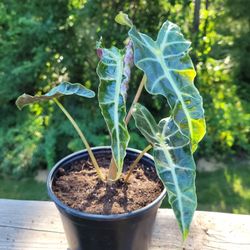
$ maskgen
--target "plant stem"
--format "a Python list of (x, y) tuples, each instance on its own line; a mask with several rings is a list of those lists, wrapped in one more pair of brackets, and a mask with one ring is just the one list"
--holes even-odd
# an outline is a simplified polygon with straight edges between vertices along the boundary
[(108, 176), (107, 180), (108, 178), (108, 184), (112, 184), (115, 180), (117, 176), (116, 177), (117, 173), (117, 167), (115, 163), (114, 158), (112, 157), (109, 168)]
[[(145, 74), (144, 74), (141, 81), (136, 94), (133, 101), (127, 116), (126, 119), (126, 124), (128, 124), (128, 123), (131, 118), (134, 104), (137, 103), (141, 95), (142, 91), (147, 79)], [(128, 182), (128, 180), (130, 176), (131, 175), (133, 170), (145, 153), (153, 147), (150, 145), (148, 145), (138, 156), (136, 159), (129, 168), (129, 171), (126, 177), (125, 178), (125, 182)]]
[(138, 163), (145, 153), (151, 149), (153, 147), (150, 145), (148, 145), (137, 157), (136, 159), (129, 168), (129, 171), (126, 177), (125, 178), (125, 182), (128, 182), (128, 180), (131, 175), (133, 170)]
[(144, 74), (141, 81), (139, 86), (137, 90), (137, 92), (131, 105), (130, 109), (128, 113), (125, 122), (126, 120), (126, 124), (128, 124), (130, 120), (132, 113), (133, 109), (133, 105), (138, 102), (139, 98), (141, 95), (141, 93), (146, 82), (146, 78), (147, 79), (145, 74)]
[[(132, 114), (133, 106), (136, 102), (137, 103), (142, 91), (146, 81), (146, 75), (144, 74), (141, 81), (136, 93), (136, 94), (132, 103), (129, 111), (126, 117), (126, 119), (125, 121), (127, 125), (130, 119)], [(112, 156), (111, 162), (109, 167), (108, 178), (108, 183), (110, 183), (110, 184), (116, 179), (117, 171), (117, 167), (113, 158)]]
[(75, 129), (81, 139), (87, 150), (93, 164), (100, 179), (103, 181), (105, 180), (103, 176), (99, 166), (93, 153), (90, 146), (87, 141), (85, 137), (77, 124), (73, 118), (60, 102), (55, 98), (54, 97), (54, 101), (66, 116), (69, 120)]

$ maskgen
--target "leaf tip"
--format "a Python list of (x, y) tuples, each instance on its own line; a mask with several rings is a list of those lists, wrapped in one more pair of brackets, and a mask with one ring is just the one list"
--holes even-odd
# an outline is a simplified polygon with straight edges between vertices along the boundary
[(103, 54), (103, 52), (101, 48), (97, 48), (96, 52), (98, 57), (100, 58), (98, 59), (101, 59)]
[(96, 93), (95, 95), (95, 92), (89, 89), (90, 93), (89, 94), (89, 98), (91, 98), (95, 97)]
[(122, 25), (123, 25), (127, 26), (131, 28), (133, 25), (132, 21), (129, 19), (128, 15), (124, 13), (123, 13), (121, 10), (117, 16), (116, 14), (115, 20), (116, 22)]
[(23, 108), (16, 103), (17, 108), (21, 111), (22, 109)]
[(189, 233), (189, 230), (188, 229), (184, 229), (182, 233), (182, 238), (183, 242), (186, 240)]
[(101, 59), (103, 55), (102, 42), (102, 37), (100, 37), (99, 41), (96, 42), (96, 50), (97, 56)]
[(19, 96), (15, 102), (16, 105), (19, 110), (23, 110), (22, 109), (24, 106), (22, 102), (23, 98), (24, 95), (25, 97), (25, 94), (24, 94), (20, 96)]

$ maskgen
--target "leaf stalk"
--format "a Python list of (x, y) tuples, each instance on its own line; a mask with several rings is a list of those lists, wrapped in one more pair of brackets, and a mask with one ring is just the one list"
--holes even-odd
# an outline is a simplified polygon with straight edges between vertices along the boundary
[(129, 179), (130, 175), (131, 177), (132, 172), (140, 160), (144, 155), (144, 154), (152, 148), (152, 145), (148, 145), (137, 157), (135, 161), (133, 162), (129, 168), (129, 171), (125, 178), (125, 182), (127, 183)]
[(131, 105), (130, 109), (128, 113), (125, 122), (126, 120), (126, 124), (128, 124), (130, 120), (132, 113), (134, 104), (137, 103), (141, 95), (142, 91), (147, 79), (146, 75), (144, 74), (140, 83), (139, 88), (138, 86), (137, 92)]
[(86, 139), (84, 135), (77, 124), (73, 118), (60, 102), (55, 98), (53, 100), (66, 116), (73, 126), (81, 139), (87, 150), (92, 162), (99, 177), (103, 182), (105, 179), (103, 176), (99, 166), (93, 153), (89, 144)]

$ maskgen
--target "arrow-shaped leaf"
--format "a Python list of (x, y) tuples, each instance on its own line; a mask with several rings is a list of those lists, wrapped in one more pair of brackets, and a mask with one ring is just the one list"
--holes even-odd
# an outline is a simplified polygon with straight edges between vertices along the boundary
[(62, 83), (61, 83), (57, 86), (53, 88), (47, 93), (45, 95), (35, 96), (24, 94), (18, 97), (17, 101), (16, 99), (16, 104), (19, 109), (21, 109), (25, 106), (34, 103), (42, 101), (46, 101), (50, 100), (54, 98), (57, 98), (64, 95), (73, 95), (73, 94), (84, 97), (91, 98), (95, 96), (95, 95), (94, 91), (88, 89), (82, 85), (78, 83), (74, 83), (74, 84), (68, 82), (64, 82)]
[[(188, 54), (188, 50), (191, 43), (184, 38), (178, 26), (168, 21), (165, 22), (162, 26), (155, 41), (150, 37), (137, 31), (135, 27), (125, 14), (120, 13), (116, 19), (120, 23), (131, 27), (129, 35), (133, 42), (135, 54), (134, 56), (135, 64), (137, 67), (144, 71), (147, 77), (146, 90), (153, 95), (162, 95), (167, 98), (167, 100), (173, 112), (173, 118), (181, 129), (181, 131), (191, 139), (192, 151), (193, 153), (195, 151), (200, 140), (204, 137), (206, 128), (205, 124), (204, 111), (202, 105), (202, 99), (193, 82), (196, 74), (191, 60)], [(123, 22), (119, 20), (128, 20)]]
[(133, 56), (132, 52), (131, 43), (126, 49), (126, 53), (114, 47), (109, 49), (103, 48), (98, 48), (98, 54), (100, 58), (100, 61), (97, 68), (97, 73), (100, 79), (100, 82), (98, 94), (99, 104), (111, 136), (111, 146), (114, 160), (117, 167), (117, 172), (116, 179), (118, 179), (122, 171), (123, 161), (126, 154), (126, 149), (130, 138), (125, 121), (126, 113), (126, 100), (127, 86), (130, 75), (130, 67), (132, 63)]
[(183, 134), (178, 126), (173, 119), (169, 118), (162, 119), (157, 125), (151, 113), (143, 106), (139, 104), (135, 104), (134, 109), (132, 114), (135, 120), (137, 127), (149, 142), (153, 145), (155, 166), (159, 175), (167, 189), (169, 201), (173, 209), (180, 227), (184, 240), (187, 236), (192, 219), (192, 218), (197, 206), (197, 202), (195, 186), (195, 163), (191, 151), (189, 138)]

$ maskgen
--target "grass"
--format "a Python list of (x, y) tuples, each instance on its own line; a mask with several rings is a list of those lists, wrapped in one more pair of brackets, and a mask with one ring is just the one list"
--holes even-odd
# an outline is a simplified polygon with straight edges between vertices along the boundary
[[(224, 212), (235, 213), (250, 214), (250, 167), (249, 163), (242, 163), (240, 164), (235, 161), (228, 164), (226, 168), (209, 173), (197, 173), (196, 183), (198, 200), (198, 210)], [(39, 183), (32, 179), (28, 178), (19, 181), (11, 179), (0, 179), (0, 198), (35, 200), (48, 200), (48, 197), (45, 183)], [(167, 200), (163, 201), (163, 207), (169, 207)]]
[(49, 200), (49, 198), (47, 194), (46, 185), (45, 183), (38, 182), (36, 181), (32, 178), (27, 178), (19, 180), (12, 179), (0, 178), (0, 198), (16, 199), (31, 200)]
[(197, 191), (198, 201), (198, 209), (200, 210), (213, 211), (235, 213), (250, 214), (250, 166), (246, 165), (241, 165), (237, 164), (211, 173), (198, 173), (196, 180)]

